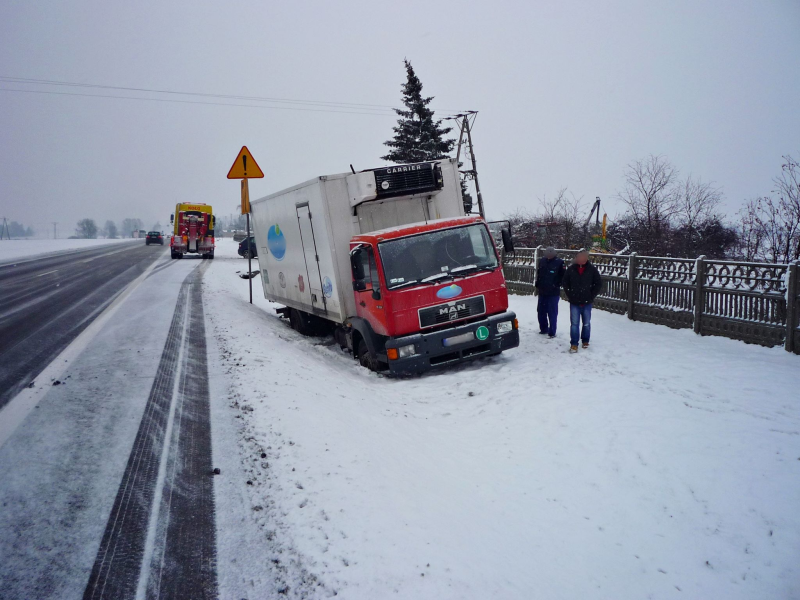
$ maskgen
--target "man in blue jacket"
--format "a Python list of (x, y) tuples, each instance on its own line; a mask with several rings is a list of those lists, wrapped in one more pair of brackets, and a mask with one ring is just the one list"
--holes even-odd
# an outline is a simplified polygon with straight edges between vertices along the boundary
[(547, 334), (552, 339), (556, 334), (558, 308), (561, 287), (565, 269), (563, 260), (557, 257), (555, 249), (551, 247), (547, 247), (544, 252), (544, 257), (539, 261), (535, 286), (538, 291), (538, 317), (541, 335)]

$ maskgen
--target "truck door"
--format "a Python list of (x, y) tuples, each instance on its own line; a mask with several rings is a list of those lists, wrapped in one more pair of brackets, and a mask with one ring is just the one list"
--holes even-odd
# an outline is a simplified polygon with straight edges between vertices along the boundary
[(351, 252), (351, 265), (353, 273), (353, 282), (356, 304), (356, 314), (369, 322), (375, 332), (382, 335), (388, 335), (388, 330), (386, 322), (386, 317), (381, 296), (381, 284), (372, 247), (363, 246)]
[(307, 202), (296, 205), (297, 215), (307, 274), (307, 279), (313, 308), (321, 312), (327, 312), (326, 299), (322, 291), (321, 272), (319, 266), (319, 259), (317, 251), (312, 216)]

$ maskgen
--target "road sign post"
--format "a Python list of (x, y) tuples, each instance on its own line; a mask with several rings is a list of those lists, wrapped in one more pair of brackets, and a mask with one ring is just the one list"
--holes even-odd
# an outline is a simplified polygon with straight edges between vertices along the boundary
[(258, 165), (247, 147), (243, 145), (227, 176), (228, 179), (241, 179), (241, 214), (246, 214), (247, 226), (247, 236), (246, 240), (247, 244), (248, 262), (249, 298), (250, 303), (252, 304), (252, 250), (251, 242), (249, 189), (248, 178), (263, 178), (264, 174)]

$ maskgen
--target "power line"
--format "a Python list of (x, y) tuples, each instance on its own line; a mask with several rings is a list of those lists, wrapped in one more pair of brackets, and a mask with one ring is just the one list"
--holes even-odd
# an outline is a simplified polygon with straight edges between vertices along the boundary
[[(163, 94), (235, 100), (265, 102), (283, 104), (297, 104), (303, 106), (311, 106), (337, 109), (351, 109), (372, 111), (368, 113), (355, 113), (359, 114), (385, 114), (389, 111), (394, 114), (395, 108), (388, 105), (346, 102), (341, 102), (284, 98), (195, 92), (139, 87), (113, 86), (109, 85), (42, 79), (25, 78), (8, 76), (0, 76), (0, 82), (30, 85), (44, 85), (48, 86), (99, 89), (158, 94)], [(29, 90), (9, 89), (7, 91), (44, 93), (37, 90)], [(101, 97), (124, 98), (135, 98), (128, 96), (102, 96), (98, 94), (91, 94)], [(453, 113), (458, 111), (445, 109), (438, 109), (442, 112)], [(61, 95), (79, 95), (76, 93), (61, 93)], [(250, 105), (230, 104), (236, 106), (248, 106)], [(352, 111), (338, 111), (342, 112), (354, 112)]]
[(382, 116), (384, 117), (393, 116), (387, 113), (350, 111), (344, 110), (317, 109), (294, 107), (269, 106), (259, 105), (213, 102), (181, 100), (158, 98), (148, 98), (129, 96), (94, 94), (85, 94), (66, 92), (60, 92), (44, 90), (29, 90), (6, 88), (0, 88), (0, 92), (28, 93), (46, 95), (71, 96), (93, 98), (101, 98), (131, 100), (168, 103), (194, 104), (220, 106), (241, 107), (262, 109), (291, 110), (296, 111), (333, 113), (363, 115)]

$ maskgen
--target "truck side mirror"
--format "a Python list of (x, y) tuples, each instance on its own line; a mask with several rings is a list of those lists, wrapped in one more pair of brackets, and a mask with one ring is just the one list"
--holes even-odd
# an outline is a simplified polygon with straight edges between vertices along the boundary
[(373, 288), (372, 293), (372, 298), (375, 300), (380, 300), (381, 298), (381, 294), (379, 289)]
[(505, 252), (514, 252), (514, 243), (513, 238), (509, 229), (502, 229), (501, 232), (503, 244)]
[(354, 282), (364, 282), (366, 277), (362, 255), (363, 250), (357, 249), (351, 253), (351, 265)]
[(171, 223), (174, 222), (174, 214), (173, 212), (170, 216), (170, 221)]

